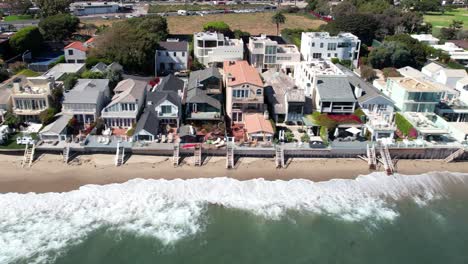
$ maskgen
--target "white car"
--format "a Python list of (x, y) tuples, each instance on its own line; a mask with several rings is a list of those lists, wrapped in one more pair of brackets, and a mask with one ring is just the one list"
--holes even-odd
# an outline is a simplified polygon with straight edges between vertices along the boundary
[(34, 144), (35, 142), (35, 140), (31, 138), (33, 137), (27, 136), (21, 136), (23, 137), (19, 137), (15, 140), (17, 140), (17, 144), (19, 145)]
[(135, 17), (132, 15), (126, 15), (126, 18), (130, 18), (128, 19), (133, 18)]

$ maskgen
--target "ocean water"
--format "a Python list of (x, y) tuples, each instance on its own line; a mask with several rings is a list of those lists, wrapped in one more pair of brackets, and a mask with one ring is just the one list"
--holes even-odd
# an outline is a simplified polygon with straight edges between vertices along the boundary
[(216, 263), (354, 263), (358, 264), (377, 263), (468, 263), (468, 174), (442, 172), (411, 176), (398, 175), (389, 176), (379, 173), (361, 176), (355, 180), (336, 180), (315, 183), (307, 180), (277, 181), (256, 180), (240, 181), (226, 178), (183, 180), (133, 180), (127, 183), (102, 186), (89, 185), (68, 193), (24, 194), (0, 194), (0, 263), (201, 263), (205, 264)]

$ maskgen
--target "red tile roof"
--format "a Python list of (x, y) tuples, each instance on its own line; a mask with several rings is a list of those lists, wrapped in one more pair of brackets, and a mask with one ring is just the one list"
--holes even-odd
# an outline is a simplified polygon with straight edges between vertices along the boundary
[(241, 84), (247, 83), (262, 87), (263, 83), (257, 70), (253, 67), (249, 65), (247, 61), (225, 61), (223, 66), (224, 70), (224, 73), (228, 75), (228, 79), (227, 83), (229, 86), (233, 86)]
[(265, 119), (263, 114), (258, 113), (254, 113), (252, 114), (245, 114), (245, 118), (244, 116), (245, 122), (245, 130), (246, 128), (248, 134), (257, 133), (261, 133), (274, 134), (274, 131), (271, 123), (269, 120)]
[(75, 49), (80, 50), (84, 52), (88, 51), (87, 50), (87, 48), (83, 45), (84, 44), (78, 41), (76, 41), (69, 44), (69, 45), (64, 48), (65, 49)]

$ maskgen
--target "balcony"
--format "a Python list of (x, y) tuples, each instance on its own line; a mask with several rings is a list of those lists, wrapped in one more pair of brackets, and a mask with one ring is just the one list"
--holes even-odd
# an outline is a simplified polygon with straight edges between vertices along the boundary
[(188, 119), (197, 120), (220, 120), (221, 118), (221, 116), (219, 112), (192, 112), (191, 114), (190, 112)]
[(165, 118), (177, 118), (178, 116), (178, 114), (176, 113), (158, 113), (158, 117)]

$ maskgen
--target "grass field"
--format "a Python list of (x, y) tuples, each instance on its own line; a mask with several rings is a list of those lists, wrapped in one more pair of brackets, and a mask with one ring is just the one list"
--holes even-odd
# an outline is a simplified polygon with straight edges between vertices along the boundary
[(463, 8), (459, 8), (454, 10), (450, 12), (445, 12), (444, 14), (440, 13), (436, 13), (434, 12), (424, 15), (424, 21), (427, 22), (431, 23), (433, 26), (433, 34), (437, 34), (440, 30), (440, 28), (444, 27), (448, 27), (452, 22), (452, 20), (460, 20), (464, 22), (464, 28), (468, 30), (468, 10)]
[(40, 74), (36, 72), (29, 69), (24, 69), (17, 73), (17, 75), (23, 75), (27, 77), (36, 77), (40, 76)]
[[(253, 14), (227, 14), (199, 16), (179, 16), (167, 17), (170, 34), (191, 34), (202, 30), (204, 23), (212, 21), (223, 21), (227, 23), (233, 31), (234, 30), (239, 29), (254, 34), (259, 34), (263, 33), (272, 35), (276, 33), (276, 25), (271, 22), (272, 13), (257, 13)], [(280, 25), (280, 30), (284, 28), (316, 28), (326, 22), (319, 20), (309, 18), (305, 16), (290, 14), (285, 14), (287, 23)]]
[(265, 5), (252, 4), (248, 4), (225, 5), (217, 5), (201, 4), (179, 5), (150, 5), (148, 12), (151, 13), (175, 12), (179, 10), (193, 11), (214, 10), (223, 10), (228, 9), (232, 10), (239, 9), (249, 9), (259, 7)]
[(34, 18), (30, 15), (12, 15), (10, 16), (6, 16), (4, 19), (4, 21), (8, 22), (22, 20), (29, 20)]

